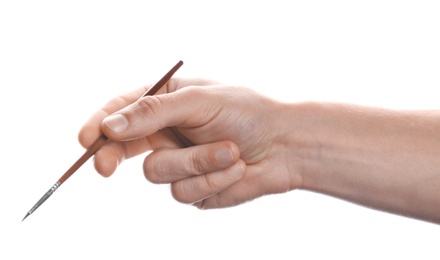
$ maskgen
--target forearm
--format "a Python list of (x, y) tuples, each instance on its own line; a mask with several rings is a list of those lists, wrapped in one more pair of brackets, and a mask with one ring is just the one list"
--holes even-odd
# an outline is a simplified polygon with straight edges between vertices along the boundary
[(288, 106), (294, 120), (289, 120), (290, 128), (298, 131), (294, 134), (290, 133), (288, 143), (296, 149), (290, 149), (292, 157), (301, 158), (301, 166), (295, 169), (302, 177), (302, 188), (334, 196), (377, 209), (440, 223), (440, 113), (432, 111), (426, 112), (396, 111), (363, 107), (350, 105), (309, 103)]

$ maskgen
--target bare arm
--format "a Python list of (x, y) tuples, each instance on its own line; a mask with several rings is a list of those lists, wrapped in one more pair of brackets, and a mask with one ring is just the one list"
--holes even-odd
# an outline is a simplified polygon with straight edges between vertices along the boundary
[[(294, 149), (289, 149), (292, 158), (303, 158), (301, 166), (303, 179), (301, 188), (334, 196), (370, 207), (412, 217), (440, 223), (440, 111), (396, 111), (342, 104), (329, 104), (309, 103), (296, 105), (287, 105), (286, 110), (293, 120), (288, 121), (293, 125), (286, 129), (302, 129), (295, 134), (286, 134), (290, 140), (286, 142)], [(302, 133), (299, 139), (297, 133)]]

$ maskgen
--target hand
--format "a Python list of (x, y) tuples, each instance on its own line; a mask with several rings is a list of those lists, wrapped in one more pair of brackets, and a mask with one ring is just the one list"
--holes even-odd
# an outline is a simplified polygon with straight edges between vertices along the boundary
[[(99, 111), (84, 125), (79, 134), (79, 141), (86, 149), (102, 132), (112, 140), (95, 153), (95, 168), (102, 176), (110, 176), (124, 159), (152, 150), (145, 160), (143, 167), (146, 178), (154, 183), (171, 183), (172, 193), (175, 199), (184, 203), (191, 203), (202, 209), (233, 206), (267, 194), (284, 192), (299, 187), (301, 182), (300, 174), (289, 170), (285, 144), (283, 137), (283, 120), (280, 115), (283, 105), (246, 88), (225, 86), (206, 80), (185, 80), (172, 78), (156, 95), (137, 99), (147, 88), (140, 89), (112, 100)], [(171, 128), (173, 127), (191, 141), (194, 145), (187, 148)]]

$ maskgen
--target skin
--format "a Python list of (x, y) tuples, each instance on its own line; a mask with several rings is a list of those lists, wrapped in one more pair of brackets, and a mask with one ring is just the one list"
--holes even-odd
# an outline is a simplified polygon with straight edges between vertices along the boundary
[[(94, 114), (80, 130), (79, 141), (86, 149), (102, 132), (112, 140), (95, 153), (95, 169), (105, 177), (112, 175), (123, 160), (150, 151), (143, 164), (144, 175), (152, 183), (170, 183), (173, 196), (177, 201), (194, 205), (201, 209), (219, 208), (234, 206), (268, 194), (282, 193), (295, 189), (304, 189), (340, 198), (372, 208), (440, 224), (440, 111), (399, 111), (345, 104), (311, 102), (290, 104), (276, 101), (243, 87), (233, 87), (202, 79), (177, 79), (173, 78), (154, 96), (137, 99), (149, 86), (115, 98)], [(187, 147), (169, 127), (174, 127), (195, 145)]]

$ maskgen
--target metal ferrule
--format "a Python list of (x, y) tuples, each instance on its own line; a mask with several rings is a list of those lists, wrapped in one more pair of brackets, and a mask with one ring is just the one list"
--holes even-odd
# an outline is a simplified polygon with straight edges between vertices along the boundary
[(34, 206), (35, 207), (32, 207), (28, 213), (29, 215), (31, 214), (41, 205), (56, 191), (61, 184), (59, 183), (61, 182), (56, 182), (41, 198)]

